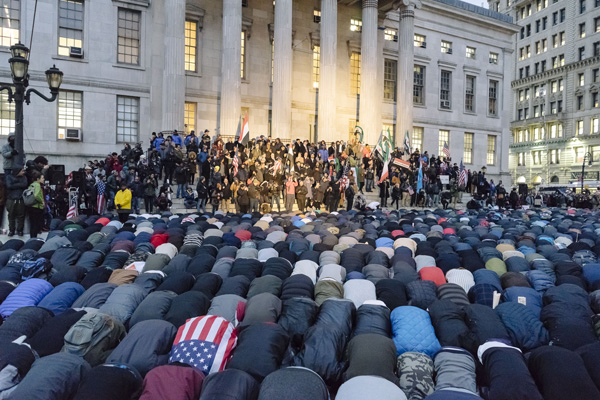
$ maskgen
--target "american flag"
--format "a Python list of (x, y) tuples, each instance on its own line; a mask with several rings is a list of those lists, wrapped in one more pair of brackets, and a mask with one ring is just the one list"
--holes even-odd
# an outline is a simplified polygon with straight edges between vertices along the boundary
[(459, 174), (459, 187), (466, 187), (467, 179), (467, 173), (464, 166), (463, 162), (461, 159)]
[(102, 215), (104, 213), (105, 199), (105, 183), (101, 180), (99, 180), (97, 184), (97, 211), (98, 215)]
[(449, 147), (447, 142), (445, 141), (444, 143), (443, 150), (442, 150), (444, 154), (447, 158), (450, 158), (450, 152)]
[(279, 160), (277, 160), (273, 166), (274, 174), (277, 174), (280, 169), (282, 165), (282, 162)]
[(218, 372), (223, 370), (237, 342), (237, 334), (232, 324), (223, 318), (217, 316), (208, 315), (189, 319), (179, 329), (169, 356), (169, 362), (178, 362), (187, 364), (196, 368), (207, 375), (211, 373)]
[(73, 219), (78, 216), (78, 208), (77, 206), (78, 192), (76, 191), (69, 193), (69, 204), (70, 204), (68, 212), (66, 216), (67, 221), (68, 220)]
[(234, 170), (234, 176), (236, 176), (238, 172), (239, 165), (239, 161), (238, 159), (237, 152), (234, 156), (232, 163)]

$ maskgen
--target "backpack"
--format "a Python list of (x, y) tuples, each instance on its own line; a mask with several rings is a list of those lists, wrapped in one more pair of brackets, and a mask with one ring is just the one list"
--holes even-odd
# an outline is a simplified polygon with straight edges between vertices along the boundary
[(23, 192), (22, 197), (25, 206), (32, 206), (36, 203), (35, 194), (34, 184), (33, 183)]
[(121, 323), (110, 316), (102, 313), (89, 312), (71, 327), (64, 337), (64, 345), (61, 351), (76, 355), (82, 357), (92, 366), (102, 364), (125, 335), (125, 328)]
[(22, 266), (20, 271), (21, 277), (23, 281), (33, 278), (36, 278), (43, 274), (48, 273), (51, 269), (52, 265), (48, 261), (48, 260), (42, 257), (34, 260), (25, 261)]

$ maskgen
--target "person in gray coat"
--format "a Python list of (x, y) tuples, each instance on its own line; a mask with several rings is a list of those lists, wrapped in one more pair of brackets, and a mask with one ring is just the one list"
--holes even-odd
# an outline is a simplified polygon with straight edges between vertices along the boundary
[(19, 155), (15, 147), (15, 139), (16, 137), (14, 132), (10, 132), (8, 136), (7, 142), (2, 147), (1, 151), (3, 159), (3, 168), (6, 175), (10, 174), (12, 170), (15, 159), (14, 156)]

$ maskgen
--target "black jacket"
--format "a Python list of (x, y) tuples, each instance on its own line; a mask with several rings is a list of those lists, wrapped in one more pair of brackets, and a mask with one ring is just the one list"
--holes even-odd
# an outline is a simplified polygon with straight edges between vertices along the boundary
[(17, 200), (22, 198), (23, 191), (28, 187), (26, 175), (19, 176), (15, 176), (12, 174), (7, 174), (5, 180), (6, 180), (7, 198), (9, 200)]

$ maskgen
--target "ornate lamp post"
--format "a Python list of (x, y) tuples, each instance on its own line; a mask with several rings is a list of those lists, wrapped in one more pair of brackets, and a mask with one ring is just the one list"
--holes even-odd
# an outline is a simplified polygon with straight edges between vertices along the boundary
[(34, 93), (46, 101), (51, 102), (56, 101), (63, 78), (63, 72), (54, 66), (45, 72), (48, 85), (52, 96), (48, 97), (35, 89), (31, 88), (26, 90), (29, 85), (29, 76), (28, 72), (29, 62), (29, 50), (24, 44), (18, 43), (10, 47), (12, 57), (9, 60), (14, 88), (7, 86), (1, 86), (0, 91), (5, 90), (8, 92), (8, 98), (9, 102), (15, 102), (15, 148), (18, 153), (13, 165), (23, 167), (25, 158), (23, 142), (23, 102), (30, 104), (31, 98), (31, 93)]

